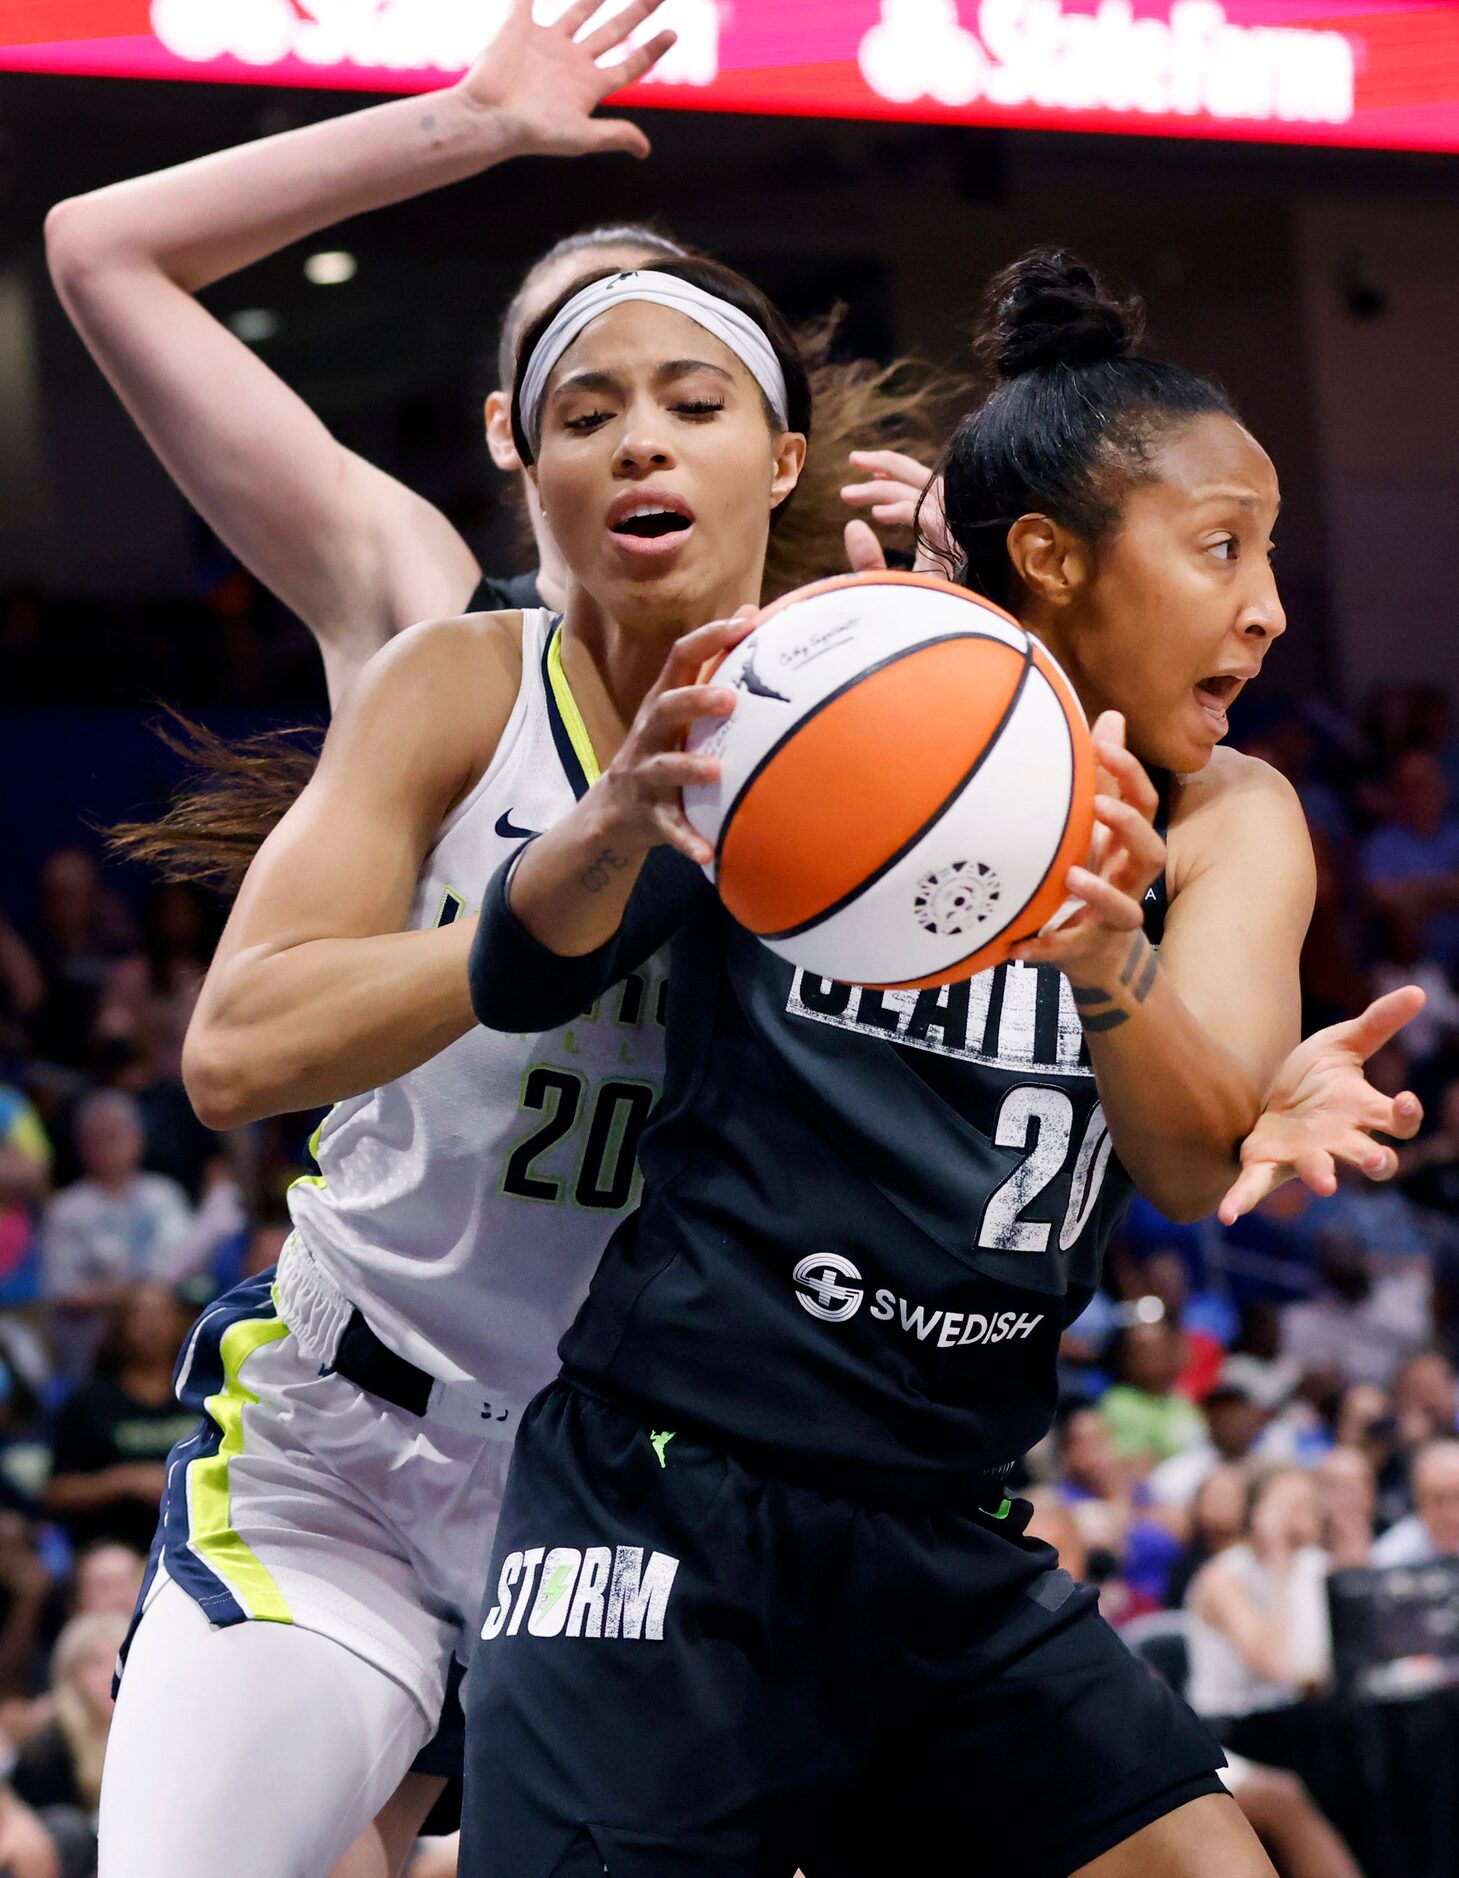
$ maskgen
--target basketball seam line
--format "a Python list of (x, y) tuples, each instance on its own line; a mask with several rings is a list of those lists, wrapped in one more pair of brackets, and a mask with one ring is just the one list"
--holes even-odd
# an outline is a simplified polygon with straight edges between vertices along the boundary
[[(1068, 741), (1071, 769), (1065, 817), (1055, 849), (1056, 859), (1068, 834), (1073, 812), (1077, 771), (1077, 754), (1072, 726), (1058, 687), (1040, 667), (1036, 668), (1061, 705), (1058, 715)], [(1053, 863), (1051, 862), (1016, 913), (1006, 924), (1000, 937), (1004, 938), (1042, 890), (1048, 880)], [(976, 945), (971, 951), (939, 971), (956, 971), (983, 948)], [(887, 990), (916, 988), (926, 982), (920, 979), (885, 985), (878, 988)], [(1035, 664), (1031, 648), (1029, 664)], [(1021, 937), (1013, 940), (1014, 944), (1024, 942)]]
[(761, 756), (738, 790), (724, 813), (716, 843), (714, 861), (717, 872), (722, 860), (725, 843), (736, 816), (750, 790), (764, 771), (792, 738), (798, 735), (803, 727), (866, 679), (930, 647), (972, 639), (1007, 644), (997, 635), (981, 631), (959, 631), (940, 635), (889, 654), (875, 664), (857, 671), (807, 709)]
[[(792, 938), (828, 920), (852, 904), (900, 863), (970, 785), (1002, 735), (1021, 697), (1033, 659), (1032, 640), (1027, 640), (1019, 678), (998, 722), (968, 769), (943, 799), (901, 846), (870, 874), (837, 900), (808, 919), (786, 929), (758, 936), (768, 942)], [(946, 638), (995, 637), (981, 634), (957, 634)], [(929, 645), (945, 642), (940, 640), (925, 642)]]

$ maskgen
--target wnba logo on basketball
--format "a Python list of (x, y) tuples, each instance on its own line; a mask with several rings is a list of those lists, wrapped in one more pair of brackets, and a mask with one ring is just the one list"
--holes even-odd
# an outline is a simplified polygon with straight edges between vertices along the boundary
[(864, 1293), (860, 1283), (861, 1273), (849, 1259), (833, 1253), (807, 1255), (796, 1266), (793, 1274), (798, 1302), (811, 1315), (825, 1322), (842, 1322), (854, 1315), (863, 1301)]

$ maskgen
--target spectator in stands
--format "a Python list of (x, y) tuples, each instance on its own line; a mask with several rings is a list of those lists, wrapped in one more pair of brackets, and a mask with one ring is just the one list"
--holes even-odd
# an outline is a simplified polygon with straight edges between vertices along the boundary
[(134, 949), (136, 933), (118, 896), (102, 885), (94, 859), (81, 849), (67, 848), (52, 854), (41, 869), (40, 911), (31, 946), (45, 983), (45, 998), (33, 1021), (32, 1036), (38, 1055), (52, 1063), (74, 1070), (84, 1069), (89, 1060), (93, 1019), (113, 962)]
[(36, 1112), (20, 1091), (0, 1081), (0, 1303), (26, 1302), (33, 1295), (37, 1280), (33, 1256), (39, 1207), (49, 1190), (52, 1158), (49, 1140)]
[(48, 1600), (52, 1593), (52, 1581), (36, 1551), (31, 1527), (19, 1512), (0, 1509), (0, 1698), (33, 1693), (33, 1671)]
[(1396, 758), (1389, 774), (1387, 792), (1388, 818), (1369, 836), (1363, 848), (1361, 867), (1369, 898), (1380, 912), (1409, 929), (1414, 952), (1436, 959), (1452, 974), (1459, 965), (1459, 820), (1449, 812), (1449, 788), (1438, 759), (1430, 752), (1411, 748)]
[(11, 1779), (17, 1795), (33, 1808), (71, 1808), (91, 1819), (98, 1806), (103, 1762), (112, 1713), (111, 1688), (116, 1656), (127, 1631), (127, 1619), (112, 1614), (94, 1613), (72, 1619), (62, 1632), (53, 1654), (51, 1688), (55, 1715), (20, 1748)]
[(1407, 1465), (1400, 1448), (1399, 1423), (1387, 1391), (1373, 1384), (1355, 1384), (1341, 1396), (1334, 1426), (1334, 1445), (1359, 1449), (1370, 1463), (1377, 1491), (1376, 1529), (1385, 1530), (1412, 1509)]
[(1190, 1702), (1200, 1715), (1232, 1717), (1301, 1699), (1325, 1683), (1330, 1674), (1331, 1646), (1325, 1585), (1329, 1560), (1319, 1543), (1322, 1525), (1316, 1482), (1304, 1469), (1280, 1468), (1255, 1479), (1249, 1492), (1244, 1541), (1223, 1551), (1196, 1575), (1186, 1605), (1192, 1616)]
[(1376, 1567), (1426, 1564), (1440, 1558), (1459, 1557), (1459, 1440), (1451, 1437), (1431, 1441), (1414, 1456), (1412, 1472), (1415, 1512), (1400, 1520), (1372, 1545), (1371, 1562)]
[(1405, 1363), (1395, 1380), (1393, 1396), (1402, 1446), (1412, 1455), (1428, 1442), (1459, 1434), (1459, 1387), (1452, 1364), (1441, 1351), (1430, 1349), (1419, 1352)]
[(1370, 1382), (1387, 1387), (1406, 1358), (1429, 1341), (1432, 1334), (1432, 1271), (1423, 1256), (1395, 1258), (1370, 1254), (1345, 1234), (1332, 1234), (1321, 1242), (1318, 1261), (1318, 1289), (1311, 1298), (1285, 1307), (1282, 1316), (1283, 1351), (1306, 1373), (1328, 1373), (1347, 1383)]
[(1077, 1406), (1064, 1420), (1060, 1440), (1060, 1476), (1056, 1495), (1071, 1511), (1084, 1543), (1089, 1578), (1100, 1585), (1103, 1613), (1114, 1623), (1162, 1604), (1169, 1575), (1180, 1554), (1180, 1541), (1151, 1509), (1149, 1490), (1133, 1462), (1119, 1457), (1108, 1424), (1097, 1407)]
[(1196, 1406), (1174, 1388), (1186, 1362), (1185, 1341), (1177, 1321), (1165, 1314), (1157, 1322), (1137, 1322), (1118, 1332), (1114, 1347), (1117, 1382), (1103, 1397), (1099, 1408), (1113, 1436), (1116, 1452), (1144, 1472), (1205, 1438), (1205, 1421)]
[(166, 883), (153, 890), (144, 910), (142, 950), (118, 962), (112, 969), (95, 1027), (96, 1071), (108, 1085), (135, 1095), (141, 1111), (146, 1142), (145, 1166), (175, 1178), (195, 1201), (200, 1197), (209, 1165), (222, 1151), (222, 1138), (199, 1123), (183, 1086), (180, 1066), (183, 1041), (216, 936), (216, 923), (198, 889), (187, 883)]
[(1196, 1492), (1190, 1507), (1190, 1529), (1185, 1552), (1174, 1568), (1167, 1586), (1166, 1603), (1172, 1608), (1182, 1607), (1195, 1576), (1209, 1560), (1243, 1538), (1245, 1525), (1248, 1478), (1244, 1467), (1221, 1462), (1206, 1475)]
[(1376, 1483), (1373, 1468), (1365, 1452), (1359, 1447), (1335, 1446), (1313, 1468), (1318, 1487), (1323, 1523), (1323, 1545), (1329, 1555), (1332, 1569), (1366, 1566), (1370, 1561), (1376, 1505)]
[(1150, 1496), (1158, 1504), (1183, 1511), (1189, 1509), (1201, 1484), (1220, 1463), (1240, 1464), (1250, 1456), (1265, 1428), (1268, 1414), (1255, 1395), (1251, 1378), (1238, 1361), (1227, 1360), (1202, 1402), (1207, 1432), (1153, 1469), (1149, 1479)]
[(76, 1134), (85, 1176), (56, 1195), (46, 1206), (42, 1224), (43, 1286), (54, 1307), (54, 1337), (64, 1374), (83, 1374), (96, 1349), (109, 1312), (127, 1286), (145, 1278), (176, 1280), (186, 1275), (196, 1254), (190, 1238), (191, 1208), (181, 1188), (168, 1177), (140, 1172), (144, 1138), (136, 1103), (120, 1092), (104, 1091), (89, 1096), (79, 1105)]
[(142, 1586), (147, 1560), (141, 1552), (119, 1541), (100, 1540), (83, 1547), (77, 1558), (73, 1575), (72, 1604), (73, 1614), (80, 1615), (101, 1612), (130, 1618)]
[(29, 1022), (43, 1005), (45, 994), (45, 981), (32, 955), (16, 930), (4, 917), (0, 915), (0, 1057), (23, 1050)]
[(151, 1543), (165, 1479), (164, 1461), (172, 1446), (195, 1426), (195, 1417), (180, 1408), (173, 1395), (172, 1376), (188, 1320), (175, 1294), (156, 1281), (138, 1285), (115, 1307), (112, 1329), (98, 1357), (96, 1377), (73, 1390), (56, 1417), (53, 1473), (45, 1491), (45, 1503), (79, 1546), (100, 1539), (117, 1540), (143, 1554)]

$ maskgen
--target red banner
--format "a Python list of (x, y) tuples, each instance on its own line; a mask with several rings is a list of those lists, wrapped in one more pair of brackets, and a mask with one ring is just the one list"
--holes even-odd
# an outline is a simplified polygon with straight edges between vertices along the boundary
[[(653, 26), (673, 25), (680, 40), (661, 67), (623, 101), (682, 108), (931, 121), (1341, 145), (1459, 151), (1459, 5), (1372, 0), (1360, 8), (1319, 0), (847, 0), (667, 0)], [(507, 0), (0, 0), (0, 69), (405, 91), (435, 87), (460, 72), (498, 26)], [(562, 0), (541, 0), (545, 18), (561, 10)]]

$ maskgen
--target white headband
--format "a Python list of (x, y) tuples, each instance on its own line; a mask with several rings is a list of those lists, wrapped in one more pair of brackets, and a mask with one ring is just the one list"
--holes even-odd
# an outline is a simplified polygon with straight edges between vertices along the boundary
[(684, 279), (647, 269), (621, 273), (585, 286), (564, 305), (538, 341), (522, 375), (518, 406), (522, 429), (535, 452), (540, 439), (540, 412), (549, 377), (565, 352), (591, 322), (610, 307), (623, 302), (647, 302), (668, 307), (699, 324), (739, 358), (759, 386), (780, 426), (788, 428), (788, 393), (783, 369), (764, 331), (738, 307)]

